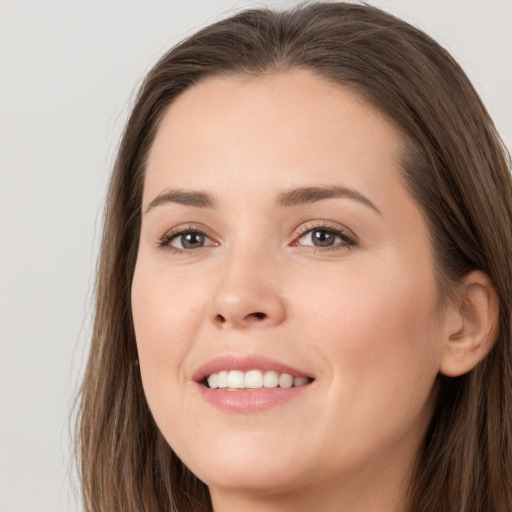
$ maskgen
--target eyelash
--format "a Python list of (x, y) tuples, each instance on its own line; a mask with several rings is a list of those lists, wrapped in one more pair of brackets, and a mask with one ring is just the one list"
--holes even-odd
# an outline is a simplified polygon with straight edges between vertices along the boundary
[(322, 223), (317, 223), (307, 224), (301, 227), (297, 236), (292, 243), (293, 246), (299, 246), (298, 241), (306, 235), (315, 231), (324, 232), (339, 238), (343, 241), (332, 246), (321, 247), (319, 246), (307, 245), (301, 246), (312, 252), (326, 252), (346, 249), (350, 249), (358, 245), (358, 238), (348, 230), (336, 225), (331, 225), (324, 222)]
[[(326, 223), (315, 223), (313, 224), (308, 224), (302, 227), (297, 235), (291, 245), (302, 247), (311, 252), (326, 252), (353, 248), (359, 243), (357, 237), (347, 230), (337, 226), (333, 226)], [(219, 244), (215, 243), (201, 247), (186, 249), (182, 249), (172, 246), (171, 242), (180, 236), (193, 233), (201, 235), (211, 240), (211, 238), (201, 229), (192, 225), (186, 225), (174, 229), (168, 232), (158, 240), (158, 247), (166, 249), (175, 254), (191, 254), (209, 246), (215, 246)], [(341, 239), (343, 243), (337, 243), (336, 245), (323, 247), (310, 245), (302, 245), (297, 242), (310, 232), (319, 231), (327, 233)]]
[[(170, 245), (173, 240), (183, 235), (192, 233), (201, 235), (206, 238), (211, 239), (205, 232), (204, 230), (197, 227), (193, 225), (186, 225), (173, 229), (163, 235), (158, 242), (158, 246), (161, 248), (166, 249), (173, 253), (178, 254), (190, 254), (196, 252), (201, 249), (203, 249), (208, 246), (201, 247), (194, 249), (181, 249)], [(218, 245), (216, 244), (210, 244), (213, 245)]]

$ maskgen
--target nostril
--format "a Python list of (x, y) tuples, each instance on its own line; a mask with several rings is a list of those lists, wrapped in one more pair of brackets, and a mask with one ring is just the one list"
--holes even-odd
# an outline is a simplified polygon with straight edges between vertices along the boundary
[(221, 324), (225, 323), (226, 319), (221, 314), (217, 314), (215, 318), (216, 321)]
[(215, 324), (219, 327), (223, 327), (234, 326), (240, 327), (254, 325), (264, 325), (269, 318), (269, 314), (259, 311), (247, 314), (244, 316), (236, 314), (236, 312), (232, 314), (224, 315), (219, 313), (214, 316), (213, 320)]

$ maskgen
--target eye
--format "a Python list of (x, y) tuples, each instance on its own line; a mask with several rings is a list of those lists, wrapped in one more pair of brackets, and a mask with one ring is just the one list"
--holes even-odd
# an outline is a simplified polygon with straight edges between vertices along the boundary
[(197, 232), (190, 232), (179, 235), (176, 235), (169, 243), (169, 245), (177, 248), (184, 249), (195, 249), (204, 246), (207, 238), (204, 234)]
[(313, 245), (319, 247), (329, 247), (334, 245), (339, 241), (339, 237), (334, 233), (330, 231), (314, 229), (308, 232), (301, 237), (302, 245)]
[(356, 245), (356, 237), (348, 232), (340, 228), (321, 226), (316, 226), (303, 232), (293, 245), (304, 246), (310, 246), (314, 248), (323, 249), (350, 247)]
[(183, 228), (166, 233), (159, 243), (160, 247), (166, 247), (177, 252), (184, 251), (186, 252), (203, 248), (207, 246), (216, 245), (214, 241), (205, 234), (197, 229)]

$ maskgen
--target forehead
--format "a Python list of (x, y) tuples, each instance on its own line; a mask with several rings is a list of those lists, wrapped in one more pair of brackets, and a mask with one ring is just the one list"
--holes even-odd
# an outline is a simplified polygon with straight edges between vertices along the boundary
[(402, 138), (389, 121), (375, 108), (353, 92), (305, 70), (295, 70), (258, 76), (215, 77), (206, 79), (182, 93), (171, 105), (162, 120), (149, 155), (144, 189), (145, 201), (169, 186), (196, 187), (200, 184), (215, 187), (244, 181), (248, 186), (260, 189), (266, 184), (300, 186), (306, 181), (325, 182), (354, 187), (374, 188), (399, 181), (399, 162), (403, 149)]

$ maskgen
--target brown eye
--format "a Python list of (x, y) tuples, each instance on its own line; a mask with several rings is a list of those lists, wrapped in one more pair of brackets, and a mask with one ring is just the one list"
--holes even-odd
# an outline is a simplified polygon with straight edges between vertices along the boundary
[(312, 229), (303, 235), (299, 240), (301, 245), (310, 245), (318, 247), (330, 247), (342, 241), (341, 237), (334, 232), (330, 230), (322, 229)]
[(202, 247), (205, 245), (205, 237), (202, 233), (196, 232), (191, 232), (189, 233), (182, 234), (178, 236), (172, 241), (170, 245), (176, 246), (176, 242), (177, 243), (182, 245), (178, 248), (191, 249)]
[(322, 247), (326, 247), (334, 245), (336, 241), (336, 236), (334, 233), (324, 230), (315, 230), (311, 232), (311, 238), (313, 245)]
[(183, 250), (189, 250), (200, 249), (207, 246), (214, 245), (216, 243), (203, 233), (199, 231), (188, 230), (176, 233), (172, 233), (165, 235), (160, 244), (163, 247), (167, 247), (178, 251)]
[(310, 246), (318, 248), (324, 248), (349, 247), (355, 245), (356, 241), (353, 237), (341, 230), (317, 227), (306, 231), (297, 241), (296, 245), (305, 246)]

